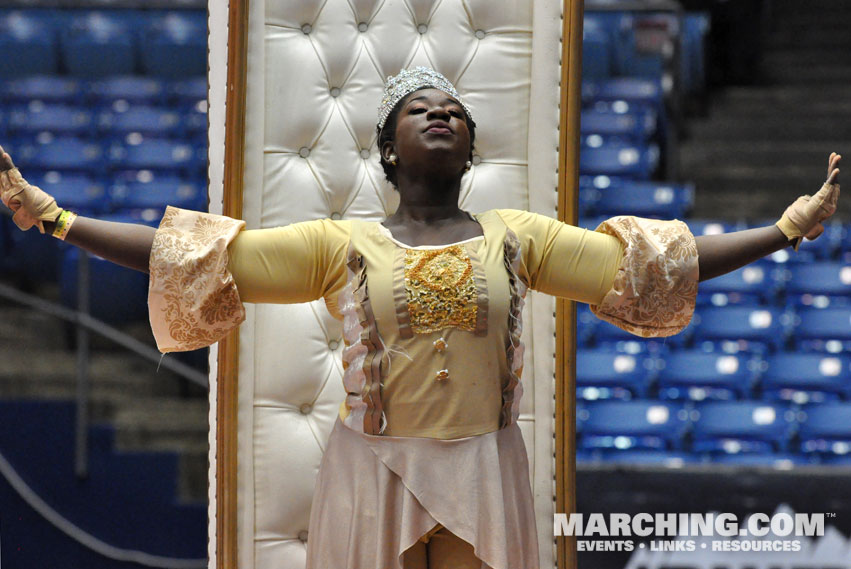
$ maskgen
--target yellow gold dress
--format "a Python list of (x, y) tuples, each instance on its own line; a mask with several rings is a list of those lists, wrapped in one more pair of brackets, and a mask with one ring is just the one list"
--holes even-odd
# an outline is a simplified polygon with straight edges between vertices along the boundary
[(244, 230), (241, 220), (168, 208), (155, 238), (151, 259), (150, 311), (153, 330), (161, 352), (192, 349), (214, 342), (244, 319), (243, 302), (303, 302), (323, 298), (331, 314), (343, 321), (345, 346), (343, 360), (346, 395), (323, 457), (311, 512), (307, 564), (308, 568), (400, 568), (402, 553), (439, 523), (471, 545), (486, 569), (538, 569), (537, 537), (526, 451), (517, 422), (522, 391), (522, 308), (527, 288), (591, 304), (596, 315), (641, 336), (662, 336), (676, 333), (689, 323), (697, 290), (697, 252), (694, 238), (682, 222), (620, 217), (609, 219), (595, 231), (583, 230), (546, 217), (519, 210), (491, 210), (475, 216), (484, 235), (457, 243), (415, 247), (397, 241), (377, 222), (316, 220), (273, 229)]

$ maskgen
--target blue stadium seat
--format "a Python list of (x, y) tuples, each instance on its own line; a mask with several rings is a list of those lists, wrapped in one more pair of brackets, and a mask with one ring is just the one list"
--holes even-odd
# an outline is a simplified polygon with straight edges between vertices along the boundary
[(708, 402), (700, 404), (692, 412), (693, 416), (692, 433), (693, 439), (692, 450), (698, 453), (723, 454), (756, 453), (768, 454), (786, 450), (791, 435), (796, 424), (794, 413), (786, 405), (748, 401), (734, 401), (730, 402)]
[(767, 304), (775, 300), (778, 293), (778, 285), (773, 274), (774, 268), (771, 263), (754, 263), (728, 273), (699, 283), (697, 302), (699, 306), (714, 305), (714, 306)]
[(163, 139), (143, 139), (137, 144), (126, 143), (113, 145), (110, 151), (110, 157), (113, 170), (134, 170), (147, 169), (165, 173), (171, 173), (176, 175), (197, 173), (205, 164), (200, 161), (193, 146), (187, 143)]
[(633, 30), (634, 24), (634, 17), (632, 13), (623, 11), (593, 11), (593, 6), (589, 5), (584, 15), (584, 23), (608, 34), (613, 60), (612, 74), (629, 75), (628, 60), (629, 54), (635, 50), (635, 39)]
[(668, 450), (681, 448), (684, 433), (688, 424), (687, 417), (688, 413), (682, 406), (669, 402), (641, 400), (631, 401), (602, 401), (585, 405), (581, 418), (582, 424), (582, 433), (577, 447), (588, 450), (601, 449), (621, 450), (636, 449)]
[(80, 79), (58, 76), (32, 76), (26, 78), (4, 81), (0, 82), (0, 100), (7, 104), (21, 103), (28, 104), (35, 100), (49, 102), (75, 104), (81, 103), (84, 92), (84, 83)]
[(792, 336), (792, 340), (796, 347), (805, 351), (837, 353), (851, 350), (851, 308), (845, 307), (832, 307), (828, 309), (810, 308), (797, 310), (795, 326)]
[(98, 116), (98, 127), (103, 133), (119, 137), (132, 133), (139, 133), (146, 136), (166, 138), (180, 136), (182, 130), (181, 113), (169, 108), (140, 105), (125, 106), (121, 111), (114, 110), (104, 111)]
[(851, 358), (844, 354), (829, 355), (825, 354), (779, 353), (767, 358), (767, 367), (762, 376), (762, 388), (764, 397), (799, 404), (851, 398)]
[(194, 77), (173, 80), (169, 85), (167, 89), (168, 95), (179, 105), (183, 107), (193, 107), (200, 102), (207, 102), (208, 82), (205, 74), (201, 74)]
[(62, 104), (46, 104), (40, 101), (33, 101), (26, 107), (15, 109), (9, 115), (9, 131), (20, 136), (32, 136), (44, 132), (60, 135), (71, 135), (85, 137), (92, 134), (94, 123), (92, 113), (84, 108)]
[(691, 218), (684, 221), (695, 236), (706, 235), (714, 235), (732, 232), (737, 230), (736, 226), (728, 222), (717, 220)]
[(207, 25), (205, 12), (170, 12), (164, 15), (153, 18), (143, 31), (143, 41), (145, 48), (142, 53), (142, 64), (147, 74), (174, 78), (205, 75), (207, 66)]
[(582, 76), (586, 79), (603, 79), (612, 76), (614, 60), (613, 48), (610, 37), (607, 31), (596, 26), (593, 19), (586, 17), (583, 31), (582, 54)]
[(756, 454), (748, 453), (726, 454), (713, 455), (711, 463), (716, 464), (721, 464), (734, 466), (757, 467), (771, 467), (777, 470), (789, 470), (798, 466), (809, 465), (813, 464), (813, 460), (803, 455), (785, 452), (787, 453), (776, 453)]
[(61, 206), (81, 214), (102, 214), (109, 211), (109, 204), (103, 184), (87, 174), (75, 173), (64, 174), (56, 171), (51, 171), (40, 175), (36, 174), (28, 177), (29, 182), (40, 187), (55, 198)]
[(664, 94), (660, 80), (632, 77), (619, 77), (598, 82), (593, 94), (594, 100), (614, 101), (621, 100), (634, 103), (640, 103), (655, 109), (664, 109)]
[[(144, 321), (147, 316), (147, 308), (146, 304), (148, 283), (148, 278), (146, 274), (120, 266), (95, 256), (89, 256), (89, 268), (90, 314), (94, 317), (112, 324), (131, 322)], [(66, 248), (62, 257), (60, 287), (60, 297), (63, 304), (72, 308), (77, 307), (79, 250), (75, 248)]]
[(25, 144), (17, 148), (15, 156), (16, 164), (23, 169), (60, 170), (81, 172), (89, 172), (94, 175), (103, 173), (104, 159), (103, 149), (98, 144), (71, 137), (63, 137), (43, 143)]
[(65, 65), (70, 74), (80, 77), (94, 78), (112, 75), (122, 75), (133, 74), (136, 68), (136, 53), (135, 36), (131, 27), (118, 13), (109, 11), (94, 11), (82, 13), (71, 18), (68, 27), (63, 30), (61, 36), (62, 52)]
[(616, 399), (627, 400), (637, 397), (645, 397), (654, 371), (652, 359), (641, 355), (584, 350), (578, 350), (576, 354), (576, 375), (577, 397), (588, 401), (600, 399)]
[(695, 323), (694, 338), (695, 346), (705, 351), (744, 352), (761, 353), (767, 351), (776, 351), (783, 346), (785, 339), (785, 324), (787, 319), (777, 309), (769, 307), (736, 306), (708, 307), (700, 309), (693, 319)]
[(657, 169), (659, 164), (659, 148), (654, 145), (637, 145), (613, 141), (607, 144), (600, 135), (590, 135), (583, 142), (580, 152), (580, 174), (589, 175), (601, 175), (620, 176), (638, 179), (649, 179)]
[(635, 77), (644, 77), (654, 79), (661, 79), (673, 60), (673, 47), (678, 40), (679, 30), (679, 15), (673, 13), (659, 12), (643, 12), (635, 15), (632, 32), (634, 39), (631, 50), (626, 53), (626, 59), (623, 63), (622, 73)]
[(189, 108), (183, 113), (182, 120), (182, 124), (187, 136), (197, 138), (203, 139), (203, 142), (206, 146), (206, 141), (208, 124), (207, 101), (201, 101)]
[(851, 264), (827, 261), (792, 265), (788, 267), (788, 280), (786, 284), (787, 299), (796, 306), (813, 306), (820, 308), (851, 305)]
[(684, 91), (691, 94), (704, 93), (706, 86), (706, 39), (709, 33), (710, 23), (709, 14), (704, 12), (688, 12), (683, 15), (683, 28), (680, 38), (680, 73)]
[(617, 136), (636, 144), (645, 143), (652, 138), (656, 132), (657, 126), (656, 114), (652, 110), (639, 108), (624, 101), (608, 102), (600, 101), (591, 108), (582, 110), (580, 123), (582, 135), (595, 134), (606, 136)]
[(755, 380), (755, 373), (746, 356), (718, 353), (711, 353), (690, 350), (669, 353), (664, 359), (664, 367), (660, 370), (658, 378), (658, 391), (660, 399), (701, 401), (704, 400), (733, 400), (747, 397)]
[(599, 321), (599, 319), (591, 313), (590, 309), (587, 304), (581, 303), (577, 303), (577, 341), (578, 347), (588, 346), (592, 344), (594, 340), (594, 332)]
[(157, 78), (141, 76), (127, 75), (110, 77), (90, 83), (89, 93), (95, 100), (102, 104), (108, 104), (117, 101), (126, 101), (130, 103), (155, 104), (160, 104), (165, 101), (166, 89), (164, 82)]
[[(595, 189), (596, 198), (588, 201), (588, 213), (595, 215), (632, 215), (668, 219), (684, 217), (691, 208), (694, 200), (694, 188), (690, 185), (667, 184), (661, 182), (625, 180), (612, 178), (613, 182), (608, 187)], [(595, 180), (606, 177), (596, 175)]]
[(626, 450), (607, 450), (596, 454), (594, 458), (599, 458), (599, 462), (622, 464), (633, 464), (662, 466), (674, 469), (699, 462), (698, 458), (691, 454), (686, 452), (633, 449)]
[(140, 179), (118, 182), (110, 188), (109, 193), (112, 205), (116, 209), (154, 209), (162, 211), (169, 205), (185, 209), (206, 210), (207, 195), (204, 187), (174, 176), (145, 176)]
[(6, 80), (38, 74), (52, 74), (58, 72), (58, 52), (55, 28), (50, 18), (36, 12), (22, 11), (13, 11), (0, 15), (0, 52), (3, 56), (0, 60), (0, 77)]
[[(147, 302), (148, 276), (144, 273), (120, 266), (95, 256), (89, 255), (90, 285), (90, 313), (94, 317), (113, 324), (143, 321), (147, 319)], [(77, 297), (79, 250), (69, 246), (63, 251), (61, 264), (60, 297), (63, 304), (70, 307), (77, 307)], [(158, 225), (159, 217), (144, 218), (139, 212), (129, 214), (116, 214), (101, 216), (102, 220), (128, 223), (145, 224), (154, 227)]]
[(799, 436), (802, 451), (808, 454), (816, 453), (828, 459), (851, 456), (851, 402), (832, 402), (807, 406), (804, 410), (804, 418), (801, 422), (799, 429)]

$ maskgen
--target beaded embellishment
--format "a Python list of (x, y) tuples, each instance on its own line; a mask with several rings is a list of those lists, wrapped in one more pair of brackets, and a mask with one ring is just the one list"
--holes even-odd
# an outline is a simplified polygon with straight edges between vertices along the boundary
[(414, 333), (425, 334), (452, 327), (472, 332), (476, 329), (478, 305), (477, 291), (473, 275), (472, 263), (464, 247), (455, 245), (443, 249), (433, 250), (423, 250), (407, 249), (405, 257), (405, 285), (408, 309), (411, 321), (411, 328)]
[(461, 104), (468, 116), (472, 119), (472, 114), (450, 81), (441, 74), (433, 69), (421, 66), (410, 69), (403, 69), (395, 76), (388, 77), (381, 103), (378, 109), (378, 130), (382, 129), (387, 118), (392, 110), (399, 101), (409, 94), (422, 88), (431, 87), (441, 90), (453, 97)]

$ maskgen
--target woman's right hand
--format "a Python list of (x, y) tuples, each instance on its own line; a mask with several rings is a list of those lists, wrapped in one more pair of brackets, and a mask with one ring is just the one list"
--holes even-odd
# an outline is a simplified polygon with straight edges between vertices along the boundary
[(20, 230), (25, 231), (36, 225), (41, 233), (45, 233), (44, 222), (54, 222), (62, 212), (62, 208), (58, 207), (54, 198), (39, 188), (31, 185), (24, 179), (12, 161), (11, 156), (0, 146), (0, 201), (14, 212), (13, 220)]

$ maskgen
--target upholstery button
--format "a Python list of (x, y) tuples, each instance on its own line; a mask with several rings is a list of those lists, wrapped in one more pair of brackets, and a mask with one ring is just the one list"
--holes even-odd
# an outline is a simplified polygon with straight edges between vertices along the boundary
[(338, 220), (342, 219), (342, 215), (338, 212), (333, 212), (330, 217), (331, 217), (332, 220)]
[(367, 149), (362, 149), (360, 152), (360, 156), (364, 159), (368, 159), (371, 155), (370, 151)]
[(333, 97), (337, 97), (339, 96), (341, 91), (340, 88), (336, 87), (330, 89), (330, 95)]
[(433, 342), (434, 350), (441, 353), (444, 352), (448, 349), (448, 344), (445, 339), (442, 337)]
[(366, 32), (368, 28), (368, 24), (365, 22), (360, 22), (358, 25), (358, 30), (361, 32)]
[(479, 39), (483, 39), (484, 38), (486, 34), (483, 30), (480, 29), (475, 31), (475, 37)]
[(419, 24), (417, 27), (418, 32), (421, 34), (425, 34), (428, 28), (429, 27), (425, 24)]
[(299, 149), (299, 155), (303, 158), (307, 158), (310, 154), (310, 149), (306, 147), (303, 147)]
[(441, 381), (445, 380), (449, 378), (449, 373), (448, 369), (442, 369), (437, 372), (435, 378), (437, 381)]
[(329, 349), (334, 350), (336, 350), (337, 349), (339, 345), (339, 341), (335, 340), (332, 340), (328, 343)]
[(475, 165), (479, 165), (482, 161), (482, 160), (481, 156), (477, 155), (474, 155), (472, 159), (472, 164)]
[(305, 34), (310, 34), (312, 31), (312, 26), (309, 24), (305, 24), (301, 26), (301, 31)]
[(307, 530), (303, 530), (299, 532), (298, 537), (302, 542), (306, 542), (308, 538), (308, 532)]
[(305, 415), (311, 412), (312, 411), (312, 407), (310, 404), (306, 403), (300, 406), (300, 412)]

